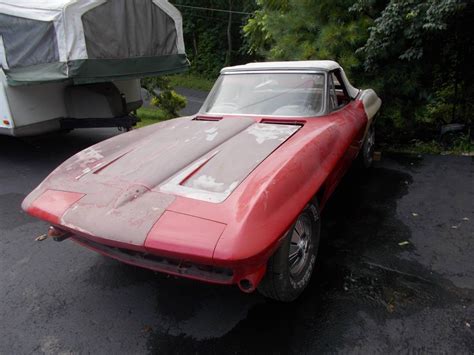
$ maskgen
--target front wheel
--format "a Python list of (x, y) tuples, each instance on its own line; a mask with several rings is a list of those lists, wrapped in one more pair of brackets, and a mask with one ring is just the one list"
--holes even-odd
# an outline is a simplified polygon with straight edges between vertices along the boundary
[(319, 243), (320, 235), (320, 218), (317, 204), (311, 203), (304, 209), (298, 217), (295, 223), (287, 233), (282, 243), (273, 256), (269, 259), (265, 276), (258, 288), (259, 292), (266, 297), (280, 301), (286, 302), (290, 302), (296, 299), (309, 284), (315, 265)]

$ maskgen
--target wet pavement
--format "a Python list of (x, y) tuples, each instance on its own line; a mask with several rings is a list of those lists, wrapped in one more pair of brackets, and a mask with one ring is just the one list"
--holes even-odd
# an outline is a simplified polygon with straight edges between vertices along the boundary
[(299, 300), (291, 304), (281, 304), (266, 300), (257, 294), (245, 295), (235, 287), (214, 286), (166, 276), (119, 263), (82, 248), (71, 242), (35, 242), (34, 237), (45, 232), (47, 225), (20, 212), (20, 202), (54, 167), (78, 150), (116, 133), (113, 129), (96, 129), (63, 135), (22, 140), (0, 136), (0, 346), (0, 354), (47, 353), (282, 353), (381, 353), (420, 352), (474, 353), (474, 160), (469, 157), (425, 156), (383, 156), (373, 169), (365, 172), (350, 171), (322, 214), (324, 222), (324, 237), (320, 250), (318, 267), (309, 287)]

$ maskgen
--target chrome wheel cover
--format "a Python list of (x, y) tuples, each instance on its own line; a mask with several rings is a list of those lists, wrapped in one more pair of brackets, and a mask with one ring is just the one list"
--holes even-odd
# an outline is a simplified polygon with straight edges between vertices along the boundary
[(365, 151), (364, 150), (365, 157), (368, 163), (371, 163), (373, 159), (373, 155), (375, 144), (375, 130), (372, 128), (371, 127), (368, 133), (366, 144)]
[(292, 278), (297, 278), (303, 274), (307, 267), (310, 261), (313, 247), (313, 233), (312, 224), (309, 216), (305, 214), (301, 214), (298, 218), (292, 231), (288, 259), (290, 274)]

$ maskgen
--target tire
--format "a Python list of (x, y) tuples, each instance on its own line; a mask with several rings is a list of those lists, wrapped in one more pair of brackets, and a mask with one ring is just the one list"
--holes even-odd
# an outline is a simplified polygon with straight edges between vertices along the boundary
[(373, 157), (375, 145), (375, 128), (373, 124), (369, 129), (369, 130), (362, 146), (359, 156), (359, 165), (364, 168), (366, 168), (366, 169), (371, 167), (373, 162)]
[(316, 203), (310, 203), (301, 213), (294, 224), (287, 233), (282, 243), (275, 253), (269, 260), (267, 266), (267, 271), (262, 281), (258, 287), (258, 291), (265, 297), (284, 302), (290, 302), (295, 300), (302, 293), (309, 283), (315, 266), (320, 236), (320, 217), (318, 207)]

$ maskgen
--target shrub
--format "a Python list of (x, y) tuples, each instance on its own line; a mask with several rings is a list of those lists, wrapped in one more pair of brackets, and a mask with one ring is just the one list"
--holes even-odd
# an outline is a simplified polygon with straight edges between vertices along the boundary
[(186, 106), (186, 98), (183, 96), (178, 94), (173, 90), (164, 90), (157, 95), (152, 98), (151, 104), (160, 108), (175, 117), (178, 116), (178, 111), (182, 109)]
[[(143, 88), (150, 94), (151, 98), (151, 105), (155, 106), (160, 108), (171, 116), (176, 118), (178, 115), (178, 111), (186, 106), (186, 98), (176, 93), (173, 89), (170, 83), (170, 79), (167, 77), (149, 77), (142, 79), (141, 83)], [(160, 91), (157, 94), (157, 88)]]

